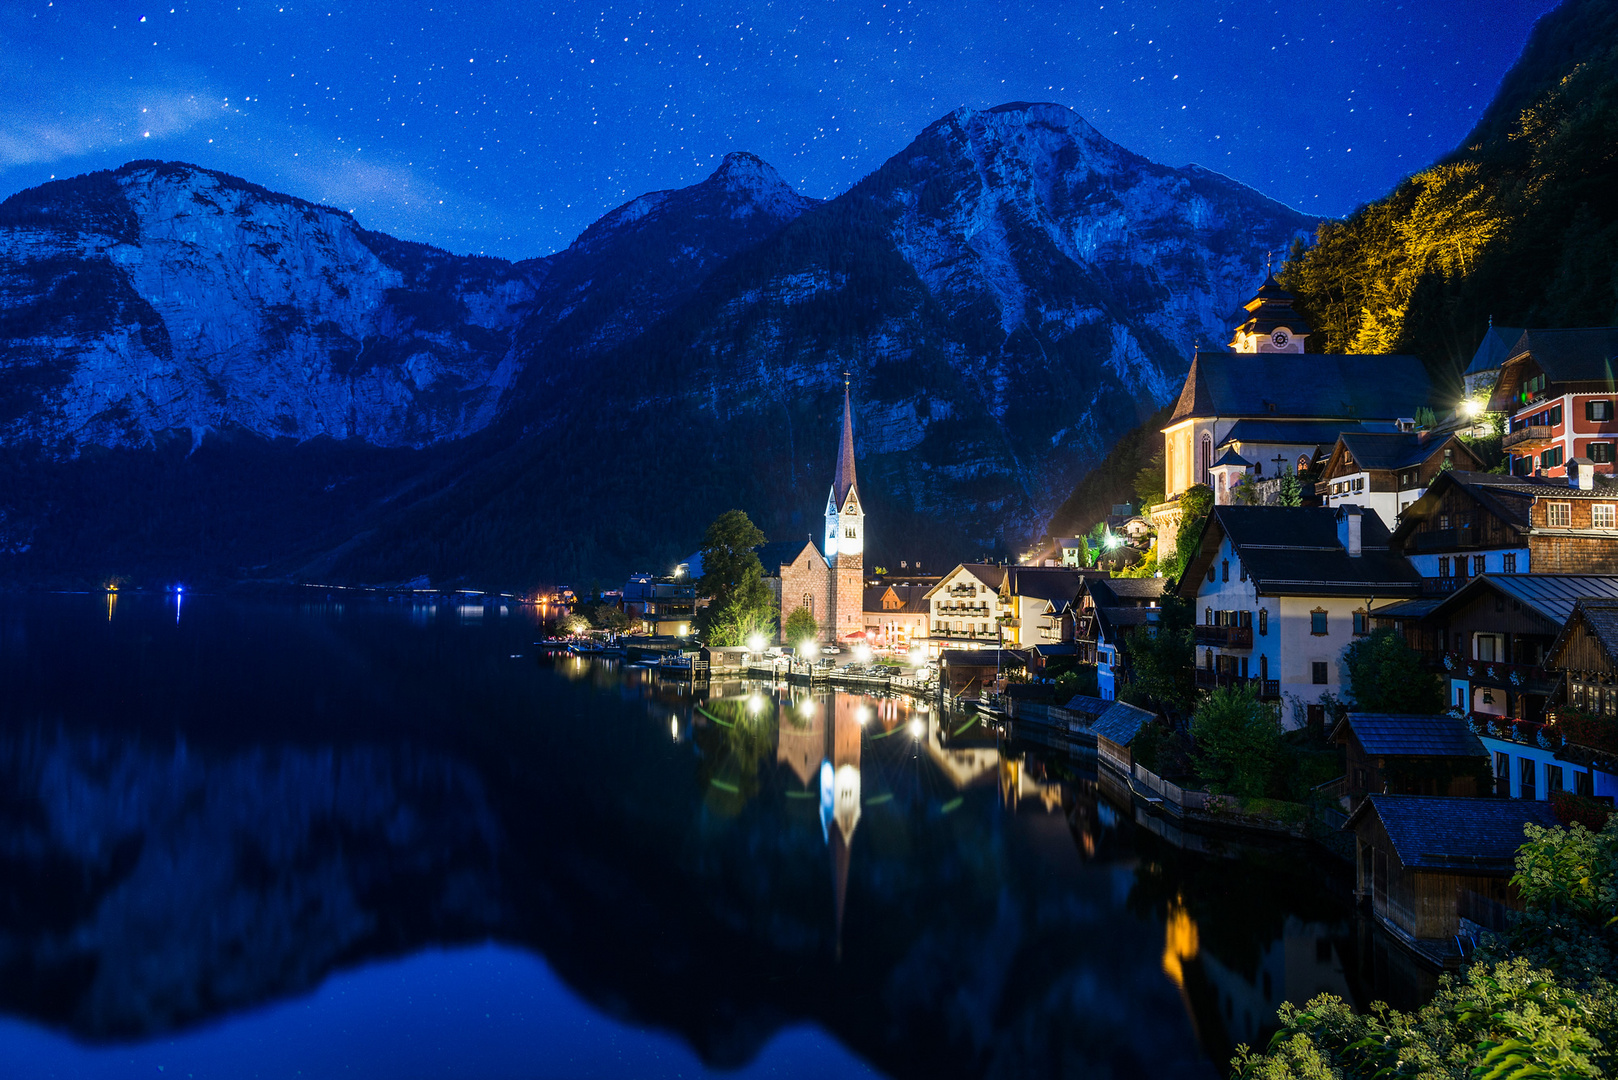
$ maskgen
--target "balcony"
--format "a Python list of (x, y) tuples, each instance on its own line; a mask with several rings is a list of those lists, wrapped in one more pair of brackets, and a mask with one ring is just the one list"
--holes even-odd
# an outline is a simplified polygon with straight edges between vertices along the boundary
[(1523, 427), (1506, 433), (1502, 440), (1502, 450), (1517, 453), (1525, 453), (1536, 452), (1545, 448), (1555, 442), (1554, 429), (1546, 425), (1526, 425)]
[(1535, 665), (1469, 659), (1460, 653), (1446, 652), (1437, 655), (1437, 664), (1452, 678), (1464, 678), (1476, 685), (1513, 689), (1539, 694), (1547, 694), (1554, 689), (1561, 676), (1560, 671), (1550, 671)]
[(1237, 674), (1218, 671), (1198, 666), (1195, 670), (1195, 684), (1197, 688), (1206, 690), (1247, 685), (1254, 688), (1262, 700), (1280, 700), (1279, 680), (1270, 679), (1266, 680), (1253, 677), (1245, 678)]
[(1196, 625), (1195, 630), (1195, 643), (1200, 646), (1210, 646), (1237, 649), (1251, 649), (1253, 645), (1253, 635), (1251, 626), (1242, 626)]

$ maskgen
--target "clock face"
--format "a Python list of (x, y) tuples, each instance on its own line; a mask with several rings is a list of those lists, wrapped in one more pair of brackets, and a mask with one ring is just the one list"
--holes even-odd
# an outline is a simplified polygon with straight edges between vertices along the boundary
[(1273, 332), (1271, 339), (1274, 346), (1278, 348), (1285, 347), (1288, 343), (1290, 339), (1289, 333), (1284, 329), (1278, 329)]

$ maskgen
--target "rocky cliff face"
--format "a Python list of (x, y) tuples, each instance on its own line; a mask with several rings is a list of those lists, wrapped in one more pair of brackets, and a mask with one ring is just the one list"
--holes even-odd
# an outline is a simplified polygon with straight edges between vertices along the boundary
[[(327, 571), (370, 579), (488, 575), (527, 581), (617, 571), (681, 553), (714, 513), (742, 504), (777, 538), (810, 531), (831, 457), (842, 372), (854, 373), (862, 486), (874, 508), (873, 555), (896, 560), (921, 535), (931, 558), (985, 550), (1041, 531), (1046, 517), (1117, 438), (1176, 391), (1193, 344), (1224, 339), (1231, 313), (1261, 277), (1265, 259), (1315, 222), (1204, 169), (1160, 167), (1116, 146), (1063, 106), (1016, 104), (949, 114), (850, 192), (821, 204), (798, 195), (762, 160), (733, 153), (706, 182), (625, 203), (557, 255), (518, 264), (459, 257), (364, 231), (348, 216), (191, 166), (145, 162), (20, 193), (0, 207), (0, 453), (30, 446), (57, 462), (94, 447), (147, 448), (234, 430), (262, 440), (341, 440), (397, 449), (463, 446), (459, 465), (376, 504), (370, 539), (346, 547)], [(646, 498), (647, 484), (671, 472), (700, 477), (673, 518)], [(32, 550), (50, 538), (38, 507), (0, 505), (1, 520), (29, 520)], [(533, 531), (540, 511), (570, 518), (568, 531)]]

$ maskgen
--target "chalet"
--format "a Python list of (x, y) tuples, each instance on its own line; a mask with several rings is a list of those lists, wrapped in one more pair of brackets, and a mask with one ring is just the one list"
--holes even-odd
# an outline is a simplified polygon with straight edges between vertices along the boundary
[(1333, 742), (1345, 748), (1347, 793), (1353, 808), (1368, 794), (1381, 793), (1457, 796), (1487, 795), (1490, 783), (1489, 760), (1485, 747), (1460, 718), (1447, 715), (1401, 715), (1349, 712), (1330, 735)]
[(1491, 574), (1474, 579), (1438, 604), (1416, 624), (1415, 643), (1440, 663), (1449, 683), (1449, 702), (1457, 714), (1474, 716), (1481, 724), (1504, 723), (1507, 717), (1537, 725), (1543, 719), (1546, 706), (1556, 693), (1559, 675), (1545, 665), (1548, 651), (1567, 623), (1580, 597), (1618, 598), (1618, 576)]
[(867, 585), (864, 589), (863, 606), (865, 629), (868, 643), (875, 647), (897, 652), (906, 652), (927, 640), (929, 624), (929, 607), (926, 597), (928, 585), (895, 584)]
[(1342, 652), (1351, 641), (1370, 632), (1369, 614), (1377, 603), (1410, 598), (1419, 593), (1420, 581), (1405, 561), (1388, 549), (1388, 532), (1378, 517), (1354, 506), (1332, 510), (1322, 507), (1232, 506), (1213, 507), (1176, 589), (1200, 617), (1195, 629), (1198, 657), (1197, 684), (1205, 688), (1247, 683), (1269, 700), (1290, 699), (1309, 719), (1324, 722), (1323, 694), (1344, 697)]
[(1084, 589), (1076, 599), (1073, 621), (1076, 656), (1079, 661), (1096, 665), (1099, 696), (1110, 701), (1115, 698), (1118, 685), (1127, 677), (1123, 647), (1125, 637), (1138, 627), (1155, 627), (1161, 612), (1160, 603), (1168, 582), (1161, 578), (1101, 578), (1086, 581)]
[(1022, 567), (1006, 567), (1006, 576), (1001, 588), (1001, 601), (1009, 617), (1004, 622), (1005, 639), (1008, 644), (1025, 646), (1052, 645), (1073, 641), (1073, 625), (1070, 618), (1064, 618), (1087, 578), (1102, 577), (1103, 571), (1084, 571), (1063, 567)]
[(1552, 736), (1546, 740), (1557, 747), (1554, 762), (1544, 762), (1544, 782), (1535, 786), (1540, 791), (1569, 790), (1576, 794), (1604, 797), (1618, 796), (1618, 599), (1579, 599), (1563, 630), (1547, 652), (1545, 666), (1563, 674), (1563, 704), (1552, 718)]
[(1390, 530), (1396, 527), (1403, 512), (1424, 494), (1440, 472), (1452, 469), (1482, 472), (1483, 462), (1454, 435), (1430, 435), (1426, 433), (1391, 433), (1348, 432), (1341, 434), (1329, 454), (1317, 490), (1321, 491), (1324, 506), (1356, 505), (1375, 511)]
[(1509, 414), (1509, 427), (1501, 446), (1511, 457), (1514, 475), (1566, 476), (1575, 457), (1590, 460), (1598, 472), (1612, 475), (1618, 435), (1618, 418), (1614, 412), (1618, 397), (1613, 368), (1618, 362), (1618, 326), (1559, 330), (1526, 330), (1509, 350), (1490, 398), (1489, 410)]
[(1180, 517), (1179, 496), (1195, 484), (1213, 485), (1212, 469), (1223, 447), (1252, 463), (1256, 478), (1303, 471), (1345, 431), (1394, 431), (1413, 426), (1417, 409), (1435, 404), (1436, 393), (1419, 358), (1405, 356), (1302, 355), (1309, 328), (1292, 306), (1293, 297), (1271, 277), (1245, 306), (1246, 320), (1234, 330), (1229, 352), (1196, 351), (1173, 414), (1164, 429), (1165, 501), (1150, 511), (1161, 559), (1171, 554)]
[(1497, 903), (1509, 903), (1508, 884), (1517, 848), (1524, 842), (1523, 826), (1530, 823), (1547, 827), (1559, 824), (1548, 804), (1509, 800), (1382, 794), (1368, 795), (1343, 826), (1356, 835), (1356, 895), (1369, 902), (1374, 917), (1397, 938), (1430, 957), (1449, 954), (1468, 892)]
[(1006, 582), (1008, 567), (984, 563), (959, 564), (924, 594), (929, 607), (929, 631), (930, 647), (936, 656), (940, 649), (998, 647), (1002, 640), (1001, 617), (1010, 618), (1009, 606), (1001, 603), (1001, 590)]
[(1423, 578), (1428, 592), (1451, 592), (1478, 574), (1618, 574), (1618, 483), (1587, 468), (1571, 481), (1534, 477), (1514, 477), (1457, 470), (1440, 472), (1424, 495), (1406, 508), (1392, 534), (1392, 548), (1406, 556)]

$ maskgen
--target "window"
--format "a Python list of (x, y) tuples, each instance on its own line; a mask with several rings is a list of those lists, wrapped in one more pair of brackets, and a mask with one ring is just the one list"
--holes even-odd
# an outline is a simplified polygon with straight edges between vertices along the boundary
[(1615, 504), (1592, 504), (1592, 527), (1609, 529), (1615, 527), (1615, 523), (1618, 523), (1618, 516), (1615, 516)]
[(1214, 625), (1213, 615), (1213, 611), (1211, 607), (1205, 609), (1205, 621), (1204, 625), (1210, 626)]
[(1214, 582), (1216, 578), (1216, 569), (1211, 562), (1207, 572), (1207, 580), (1210, 582)]
[(1502, 573), (1513, 574), (1517, 572), (1515, 553), (1505, 553), (1502, 557)]
[(1212, 460), (1212, 446), (1211, 437), (1205, 434), (1201, 441), (1201, 483), (1205, 484), (1209, 483)]
[(1547, 423), (1553, 427), (1560, 426), (1563, 421), (1563, 409), (1560, 404), (1548, 410), (1547, 418)]
[(1519, 765), (1519, 797), (1526, 800), (1533, 800), (1537, 798), (1537, 762), (1531, 757), (1522, 757), (1518, 759)]
[(1560, 446), (1554, 446), (1543, 451), (1540, 455), (1540, 464), (1542, 469), (1548, 469), (1561, 466), (1564, 460), (1564, 449)]
[(851, 526), (846, 528), (845, 537), (849, 539), (854, 539), (856, 536), (855, 528)]
[(1593, 422), (1606, 422), (1611, 420), (1613, 416), (1612, 409), (1612, 402), (1608, 400), (1593, 400), (1585, 402), (1586, 420)]
[(1311, 663), (1312, 673), (1312, 682), (1316, 685), (1326, 685), (1328, 681), (1328, 663), (1324, 661), (1316, 661)]
[(1309, 470), (1310, 464), (1310, 458), (1306, 455), (1300, 455), (1297, 464), (1297, 472), (1301, 474)]
[(1548, 527), (1571, 527), (1571, 503), (1565, 502), (1552, 502), (1546, 504), (1546, 523)]
[(1472, 557), (1472, 570), (1474, 575), (1483, 575), (1486, 571), (1486, 556), (1482, 555), (1477, 555)]
[(1238, 561), (1239, 575), (1240, 580), (1244, 582), (1247, 580), (1247, 573), (1244, 565)]
[(1261, 655), (1259, 659), (1260, 667), (1260, 676), (1261, 680), (1268, 681), (1269, 677), (1268, 666), (1268, 660), (1267, 655)]
[(1438, 561), (1438, 570), (1440, 578), (1449, 578), (1452, 574), (1452, 560), (1448, 557), (1440, 557)]
[(1592, 793), (1591, 773), (1587, 771), (1579, 771), (1574, 773), (1574, 793), (1580, 795), (1589, 797)]
[(1453, 561), (1454, 576), (1458, 579), (1465, 579), (1467, 576), (1467, 561), (1465, 556), (1456, 556)]
[(1362, 636), (1369, 633), (1368, 620), (1368, 612), (1361, 610), (1353, 612), (1353, 634), (1357, 636)]
[(1260, 636), (1266, 636), (1268, 620), (1267, 613), (1267, 609), (1261, 608), (1258, 613), (1258, 632)]
[(1446, 514), (1439, 514), (1439, 528), (1442, 530), (1448, 530), (1451, 526), (1451, 522), (1450, 515)]
[(1592, 442), (1587, 444), (1586, 451), (1587, 455), (1593, 463), (1608, 464), (1614, 462), (1614, 447), (1612, 442)]
[(1325, 707), (1321, 704), (1311, 704), (1306, 707), (1306, 722), (1312, 728), (1318, 731), (1324, 727), (1325, 719)]
[(801, 606), (812, 616), (814, 615), (814, 599), (813, 595), (809, 593), (805, 593), (802, 598), (802, 602)]
[(1496, 779), (1500, 781), (1498, 794), (1507, 794), (1509, 790), (1510, 772), (1510, 755), (1497, 750), (1494, 754), (1494, 766)]
[(1564, 790), (1563, 768), (1561, 766), (1546, 764), (1546, 787), (1548, 794)]
[(1359, 477), (1354, 480), (1353, 484), (1353, 488), (1356, 493), (1362, 492), (1364, 491), (1365, 481), (1363, 477)]
[(1327, 618), (1328, 612), (1323, 609), (1317, 609), (1311, 612), (1311, 634), (1317, 636), (1323, 636), (1328, 633)]
[(1230, 579), (1229, 566), (1229, 561), (1225, 559), (1222, 563), (1222, 581), (1227, 583)]

